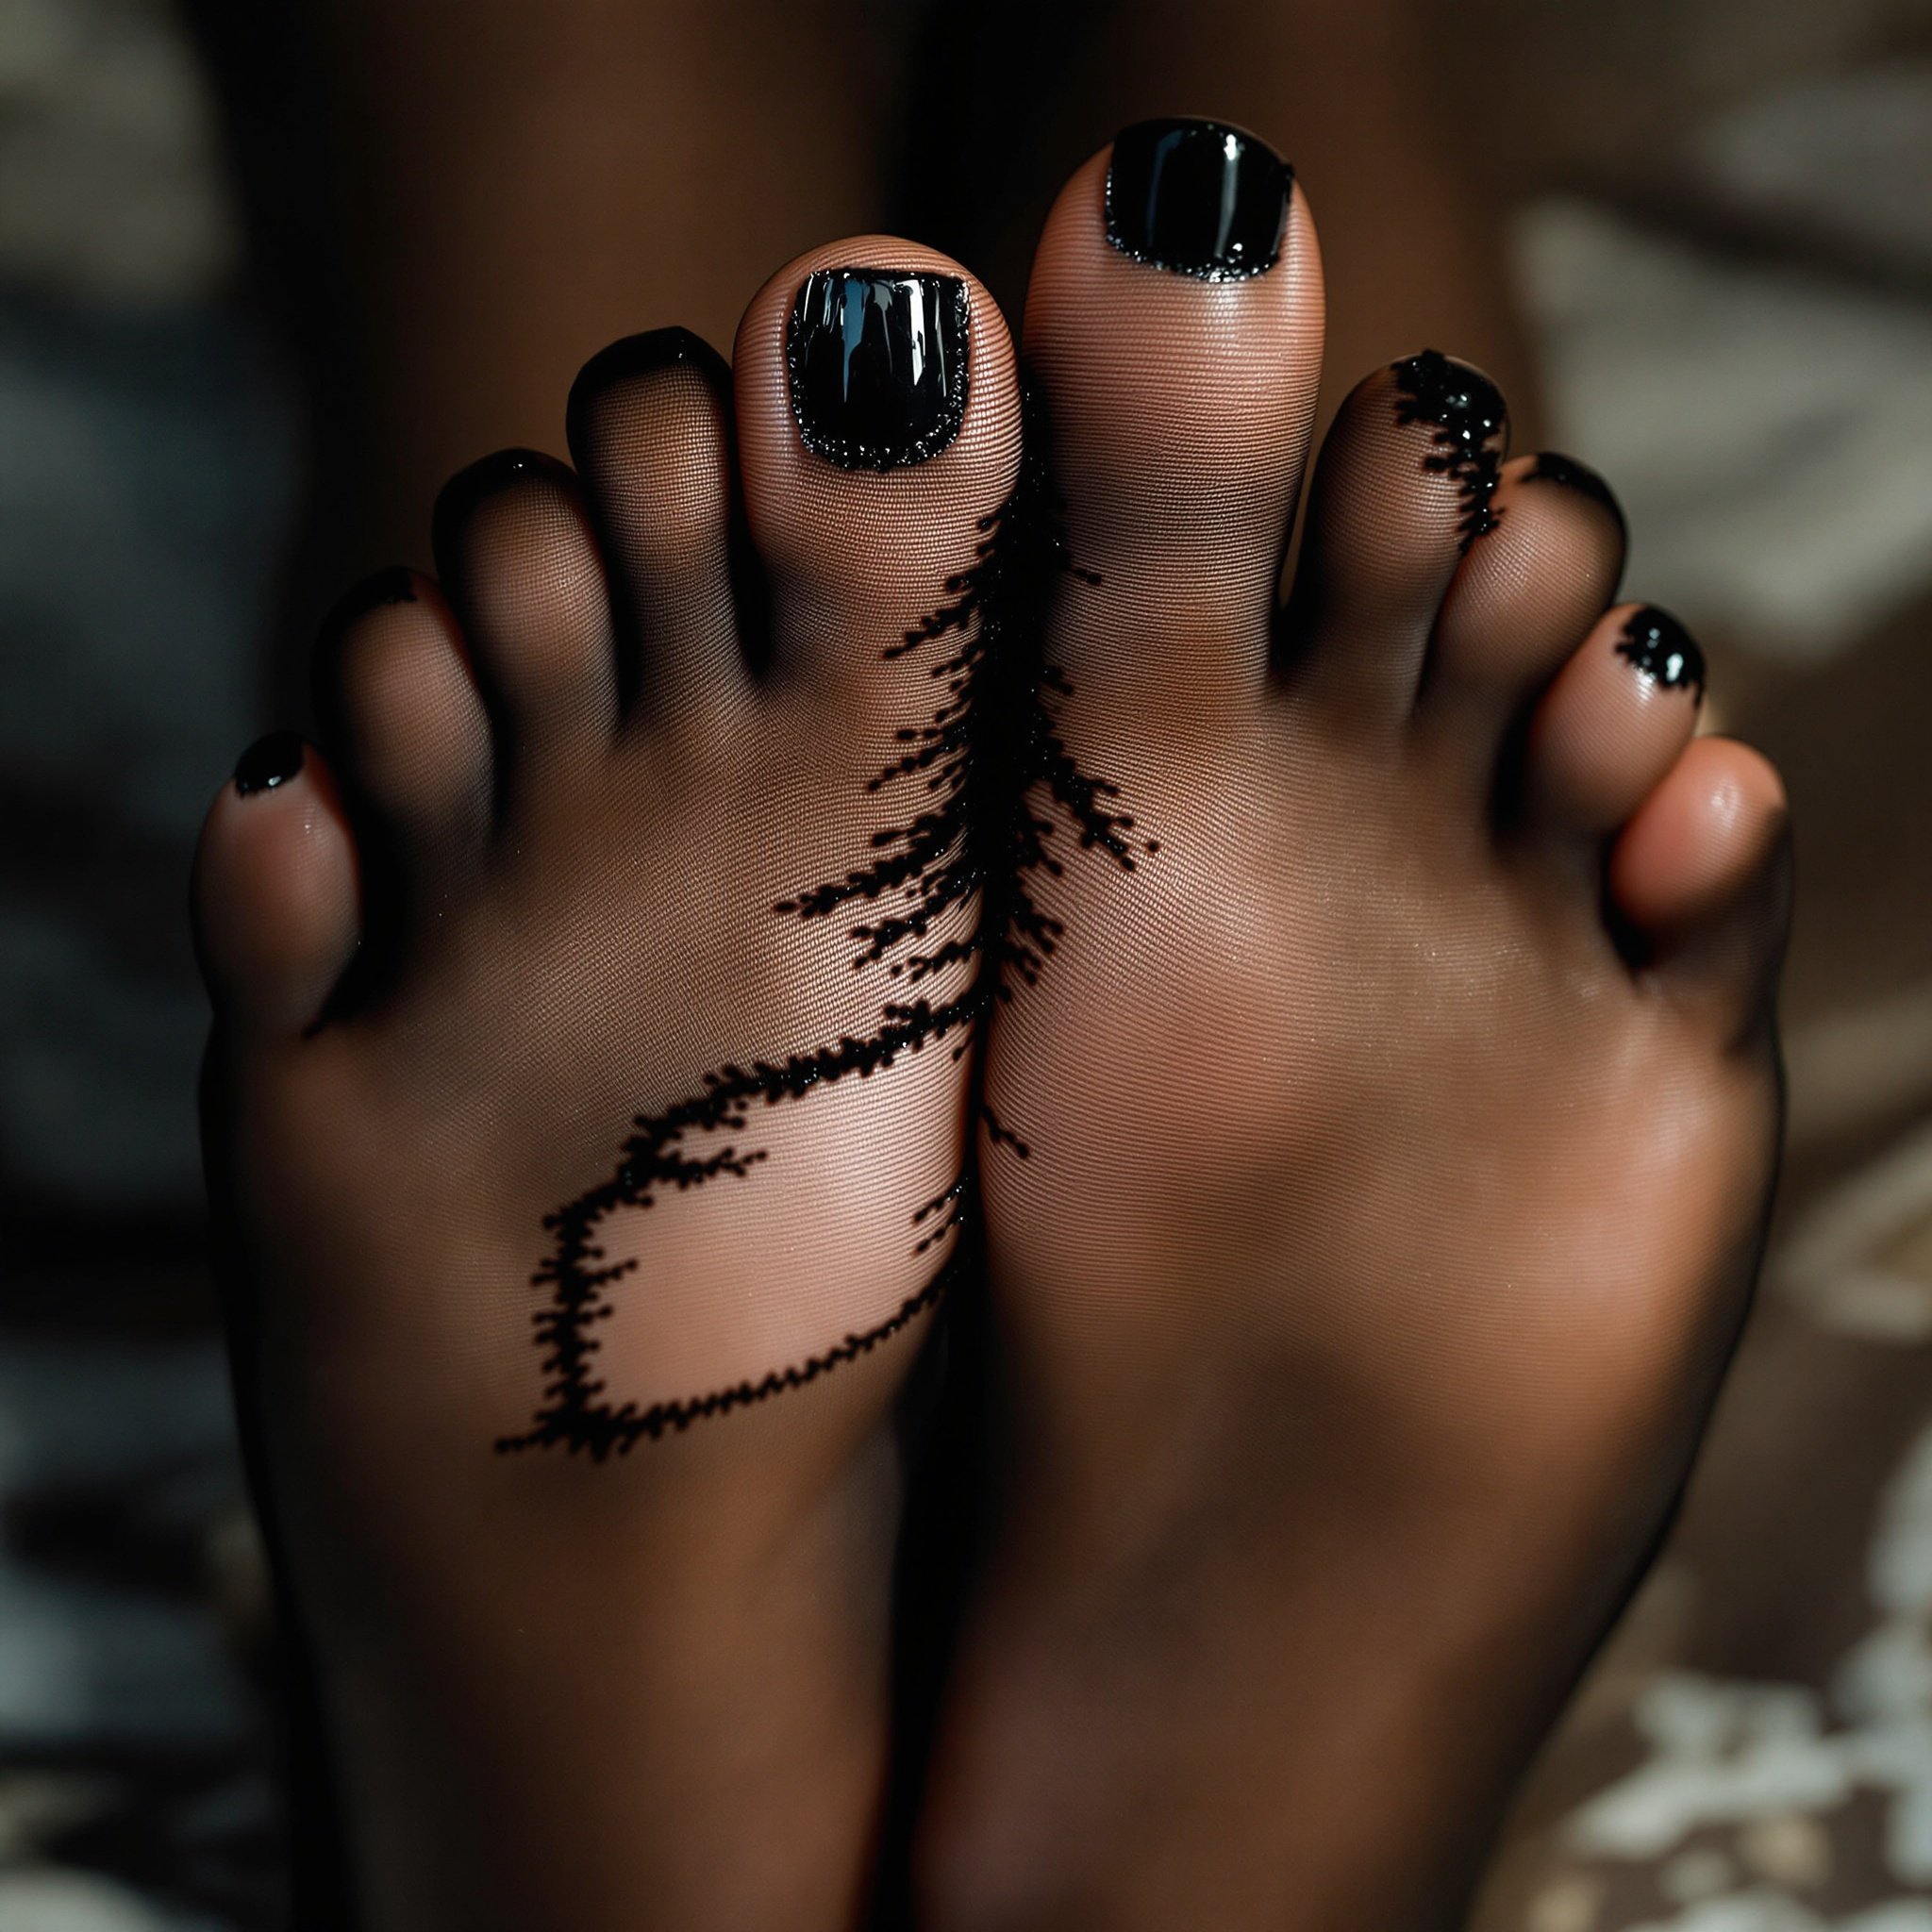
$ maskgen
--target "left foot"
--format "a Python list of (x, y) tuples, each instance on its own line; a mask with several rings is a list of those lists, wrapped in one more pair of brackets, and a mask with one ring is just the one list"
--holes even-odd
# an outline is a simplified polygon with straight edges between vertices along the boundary
[(931, 1924), (943, 1927), (1391, 1927), (1453, 1922), (1503, 1796), (1641, 1566), (1682, 1480), (1745, 1305), (1763, 1225), (1780, 1111), (1771, 1000), (1786, 888), (1777, 778), (1743, 746), (1691, 737), (1703, 678), (1695, 645), (1658, 612), (1609, 603), (1622, 560), (1622, 525), (1599, 482), (1560, 459), (1503, 460), (1502, 398), (1474, 370), (1425, 356), (1371, 376), (1346, 403), (1324, 452), (1285, 625), (1274, 593), (1316, 397), (1322, 282), (1307, 207), (1259, 144), (1207, 128), (1134, 136), (1076, 175), (1048, 223), (1028, 299), (1024, 348), (1044, 391), (1071, 560), (1048, 635), (1049, 707), (1070, 757), (1106, 778), (1081, 841), (1051, 830), (1023, 885), (1043, 958), (991, 1029), (987, 1093), (1010, 1143), (983, 1145), (991, 1291), (1012, 1421), (1004, 1534), (968, 1629), (937, 1758), (920, 1862)]
[(951, 1256), (967, 1130), (977, 876), (964, 851), (963, 691), (978, 620), (963, 591), (1019, 464), (1018, 398), (1005, 327), (985, 292), (941, 257), (875, 236), (805, 258), (764, 289), (741, 326), (734, 371), (681, 331), (630, 341), (593, 361), (572, 398), (576, 470), (517, 453), (464, 473), (438, 509), (439, 585), (400, 572), (365, 589), (318, 664), (327, 753), (284, 738), (250, 754), (211, 811), (197, 861), (196, 926), (217, 1012), (207, 1080), (213, 1201), (238, 1275), (236, 1354), (343, 1786), (362, 1923), (386, 1927), (851, 1927), (864, 1913), (888, 1754), (889, 1610), (901, 1496), (897, 1409)]

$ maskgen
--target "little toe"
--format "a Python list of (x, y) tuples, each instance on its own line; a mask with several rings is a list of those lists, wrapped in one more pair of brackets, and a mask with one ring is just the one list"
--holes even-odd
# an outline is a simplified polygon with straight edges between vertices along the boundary
[(418, 879), (443, 874), (480, 852), (491, 823), (492, 767), (489, 720), (454, 618), (434, 582), (400, 568), (373, 577), (344, 598), (325, 626), (316, 663), (316, 702), (344, 790), (381, 825), (396, 867)]
[(592, 358), (574, 384), (568, 412), (568, 438), (609, 574), (619, 638), (618, 673), (621, 702), (654, 723), (686, 724), (729, 712), (744, 673), (734, 596), (730, 537), (732, 491), (731, 375), (722, 357), (689, 330), (669, 327), (623, 340)]
[(1053, 487), (1063, 506), (1068, 558), (1078, 575), (1055, 626), (1055, 663), (1083, 696), (1133, 710), (1169, 701), (1196, 707), (1226, 692), (1252, 697), (1265, 681), (1280, 568), (1311, 433), (1324, 328), (1322, 271), (1312, 220), (1289, 166), (1257, 137), (1215, 122), (1174, 119), (1131, 126), (1072, 177), (1052, 209), (1034, 262), (1024, 325), (1027, 369), (1038, 380)]
[(1324, 444), (1311, 486), (1303, 546), (1282, 630), (1282, 657), (1297, 691), (1327, 711), (1336, 727), (1383, 731), (1408, 721), (1441, 606), (1466, 557), (1498, 528), (1493, 507), (1507, 439), (1507, 408), (1500, 391), (1481, 372), (1430, 350), (1366, 377), (1346, 399)]
[(192, 896), (197, 951), (219, 1025), (246, 1038), (298, 1037), (314, 1026), (355, 954), (359, 933), (358, 865), (351, 834), (331, 774), (318, 754), (292, 733), (276, 733), (248, 748), (208, 815), (196, 852)]
[(1495, 783), (1499, 752), (1529, 706), (1566, 664), (1611, 600), (1623, 567), (1624, 541), (1622, 516), (1602, 479), (1571, 459), (1539, 455), (1506, 463), (1491, 508), (1495, 528), (1466, 556), (1446, 593), (1426, 655), (1416, 728), (1443, 760), (1486, 791)]
[[(874, 236), (839, 242), (795, 260), (759, 291), (741, 321), (734, 357), (739, 457), (747, 528), (770, 593), (769, 675), (778, 694), (814, 706), (825, 732), (874, 745), (932, 717), (955, 645), (973, 625), (975, 572), (1018, 478), (1022, 421), (1013, 353), (1002, 317), (982, 286), (949, 258), (901, 240)], [(950, 641), (928, 651), (919, 644), (950, 634)]]
[(444, 593), (461, 625), (476, 678), (491, 716), (502, 774), (510, 781), (524, 765), (543, 768), (608, 744), (617, 718), (616, 658), (610, 609), (603, 565), (575, 478), (565, 465), (527, 450), (508, 450), (485, 458), (451, 479), (436, 503), (432, 544)]
[(1599, 862), (1604, 840), (1623, 825), (1677, 761), (1693, 734), (1705, 687), (1705, 660), (1695, 641), (1668, 613), (1651, 606), (1622, 605), (1607, 612), (1560, 671), (1530, 719), (1521, 785), (1520, 829), (1532, 843), (1576, 858), (1592, 868)]
[(1706, 737), (1690, 743), (1625, 827), (1611, 853), (1607, 877), (1610, 901), (1646, 977), (1668, 995), (1707, 1017), (1728, 1045), (1755, 1047), (1769, 1038), (1774, 1017), (1773, 1005), (1789, 922), (1791, 878), (1786, 795), (1777, 772), (1758, 752), (1734, 741)]

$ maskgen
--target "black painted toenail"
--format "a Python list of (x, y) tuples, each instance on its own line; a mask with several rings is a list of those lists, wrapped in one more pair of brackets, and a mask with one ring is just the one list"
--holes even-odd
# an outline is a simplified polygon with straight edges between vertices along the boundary
[(550, 457), (527, 449), (509, 448), (482, 458), (451, 477), (437, 498), (431, 518), (432, 550), (440, 573), (446, 578), (455, 575), (458, 559), (457, 540), (475, 510), (485, 499), (532, 481), (549, 482), (569, 491), (575, 481), (568, 467)]
[(1579, 493), (1607, 510), (1616, 520), (1620, 532), (1627, 529), (1621, 507), (1607, 482), (1597, 472), (1574, 458), (1554, 452), (1538, 454), (1527, 479), (1548, 481)]
[(682, 326), (671, 326), (640, 333), (614, 341), (590, 359), (579, 373), (577, 385), (589, 390), (683, 364), (692, 365), (710, 375), (729, 368), (722, 356), (699, 336)]
[(803, 441), (810, 451), (843, 468), (881, 470), (924, 461), (947, 448), (961, 427), (968, 391), (968, 298), (963, 281), (947, 275), (885, 269), (857, 268), (816, 271), (807, 278), (791, 313), (787, 348), (791, 407)]
[(337, 638), (361, 617), (375, 609), (418, 601), (417, 582), (413, 573), (406, 567), (397, 566), (379, 571), (352, 587), (332, 608), (320, 628), (324, 640)]
[(1500, 513), (1492, 508), (1503, 454), (1507, 408), (1498, 388), (1477, 370), (1431, 349), (1391, 366), (1398, 391), (1396, 421), (1403, 425), (1421, 423), (1431, 427), (1436, 447), (1422, 462), (1427, 472), (1449, 475), (1462, 491), (1463, 510), (1458, 528), (1463, 550), (1498, 525)]
[(1200, 279), (1221, 280), (1258, 275), (1278, 262), (1293, 177), (1292, 169), (1254, 135), (1223, 124), (1197, 119), (1160, 119), (1137, 124), (1116, 136), (1106, 188), (1106, 233), (1112, 246), (1139, 261)]
[(233, 781), (239, 797), (275, 789), (298, 774), (304, 763), (304, 746), (300, 736), (292, 732), (281, 731), (264, 736), (245, 750), (236, 765)]
[(729, 366), (711, 345), (687, 328), (673, 326), (637, 334), (609, 344), (583, 366), (573, 384), (566, 410), (567, 439), (573, 453), (580, 452), (588, 412), (601, 395), (623, 383), (642, 378), (680, 366), (692, 369), (722, 391), (729, 386)]
[(1700, 701), (1706, 689), (1706, 661), (1701, 648), (1680, 624), (1667, 612), (1656, 607), (1645, 607), (1631, 617), (1616, 648), (1641, 675), (1667, 689), (1687, 689)]

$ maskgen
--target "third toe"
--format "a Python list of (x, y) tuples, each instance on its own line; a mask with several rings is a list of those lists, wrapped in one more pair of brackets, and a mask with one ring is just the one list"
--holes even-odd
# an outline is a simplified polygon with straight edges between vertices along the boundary
[(1537, 455), (1504, 464), (1491, 511), (1494, 527), (1466, 555), (1445, 595), (1429, 642), (1417, 706), (1417, 725), (1444, 761), (1468, 773), (1472, 784), (1486, 789), (1494, 779), (1498, 757), (1532, 703), (1563, 668), (1612, 599), (1624, 563), (1624, 521), (1602, 479), (1571, 459)]
[(476, 677), (491, 714), (503, 775), (513, 782), (519, 770), (592, 752), (608, 744), (616, 723), (618, 703), (614, 632), (603, 565), (575, 478), (566, 466), (533, 452), (510, 449), (482, 460), (452, 478), (438, 500), (433, 524), (435, 555), (443, 590), (462, 626)]

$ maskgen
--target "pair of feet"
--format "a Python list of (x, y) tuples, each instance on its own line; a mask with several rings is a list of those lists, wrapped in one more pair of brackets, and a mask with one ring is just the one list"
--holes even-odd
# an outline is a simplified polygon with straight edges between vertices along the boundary
[(894, 1574), (907, 1487), (904, 1415), (947, 1285), (984, 1295), (1000, 1372), (989, 1549), (964, 1609), (909, 1857), (919, 1922), (941, 1926), (1406, 1924), (1454, 1917), (1508, 1787), (1637, 1574), (1679, 1487), (1749, 1294), (1777, 1141), (1772, 991), (1787, 897), (1780, 788), (1754, 753), (1692, 732), (1703, 675), (1695, 646), (1662, 612), (1613, 604), (1624, 530), (1602, 483), (1558, 458), (1504, 458), (1503, 402), (1476, 372), (1426, 353), (1363, 382), (1321, 452), (1286, 608), (1276, 590), (1307, 454), (1324, 325), (1315, 231), (1292, 175), (1252, 137), (1199, 122), (1133, 129), (1070, 181), (1042, 238), (1026, 307), (1027, 425), (1003, 319), (963, 269), (908, 242), (864, 237), (793, 262), (750, 306), (730, 367), (678, 331), (618, 344), (582, 373), (568, 417), (575, 468), (514, 453), (458, 476), (437, 508), (438, 582), (398, 572), (345, 605), (317, 666), (327, 755), (281, 738), (252, 750), (213, 808), (196, 866), (197, 930), (218, 1014), (208, 1067), (209, 1171), (236, 1281), (238, 1359), (347, 1804), (354, 1881), (374, 1925), (853, 1925), (872, 1908), (891, 1774)]

